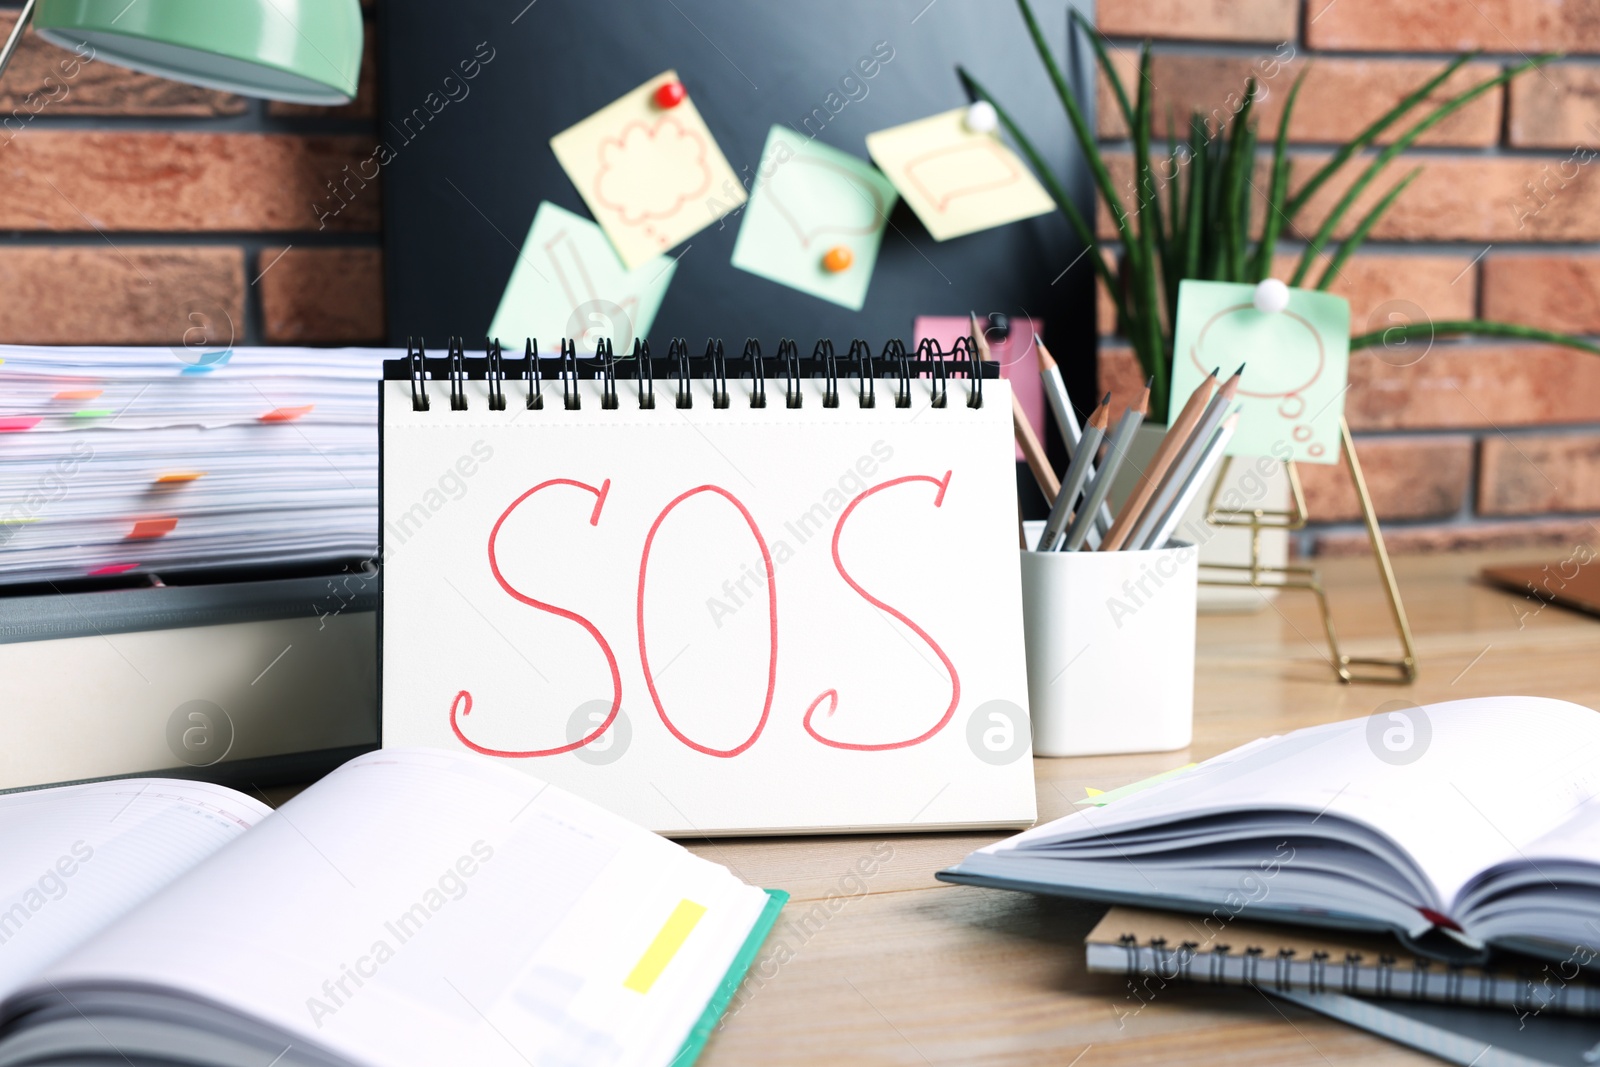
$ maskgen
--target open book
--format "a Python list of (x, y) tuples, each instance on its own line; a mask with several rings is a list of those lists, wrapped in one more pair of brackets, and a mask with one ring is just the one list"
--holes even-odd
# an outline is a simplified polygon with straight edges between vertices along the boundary
[(938, 876), (944, 880), (1201, 913), (1208, 931), (1241, 916), (1346, 928), (1391, 930), (1417, 951), (1446, 958), (1481, 960), (1490, 946), (1525, 951), (1576, 968), (1595, 965), (1600, 948), (1600, 714), (1570, 703), (1542, 698), (1506, 696), (1404, 708), (1254, 741), (1155, 783), (979, 850)]
[(573, 796), (491, 763), (451, 753), (402, 749), (369, 754), (344, 765), (275, 812), (238, 792), (200, 783), (154, 779), (105, 782), (0, 797), (0, 1065), (91, 1063), (143, 1065), (473, 1065), (686, 1063), (739, 978), (782, 902), (718, 866)]

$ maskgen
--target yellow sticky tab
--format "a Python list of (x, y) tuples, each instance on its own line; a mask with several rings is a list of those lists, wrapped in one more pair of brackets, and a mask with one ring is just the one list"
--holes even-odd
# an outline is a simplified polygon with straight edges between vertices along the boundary
[(704, 906), (687, 899), (681, 899), (624, 982), (625, 988), (644, 994), (648, 992), (685, 942), (706, 911)]

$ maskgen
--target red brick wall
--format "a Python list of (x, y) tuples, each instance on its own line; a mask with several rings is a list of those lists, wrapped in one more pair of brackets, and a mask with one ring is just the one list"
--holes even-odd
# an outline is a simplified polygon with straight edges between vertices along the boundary
[[(1152, 79), (1162, 135), (1169, 103), (1182, 123), (1191, 109), (1227, 112), (1229, 93), (1242, 93), (1248, 74), (1271, 71), (1261, 112), (1273, 131), (1289, 84), (1312, 62), (1291, 126), (1295, 174), (1302, 175), (1462, 49), (1485, 53), (1444, 88), (1457, 90), (1544, 50), (1572, 56), (1487, 95), (1430, 132), (1403, 167), (1393, 163), (1366, 199), (1369, 204), (1415, 163), (1426, 166), (1332, 289), (1350, 299), (1355, 330), (1382, 329), (1390, 312), (1431, 319), (1494, 318), (1589, 336), (1600, 335), (1600, 172), (1600, 0), (1099, 0), (1098, 23), (1131, 84), (1140, 40), (1154, 39)], [(1600, 525), (1600, 357), (1554, 347), (1501, 341), (1438, 341), (1398, 354), (1353, 353), (1347, 413), (1391, 548), (1399, 551), (1501, 544), (1565, 544), (1594, 537)], [(1363, 550), (1355, 498), (1342, 467), (1301, 467), (1315, 526), (1299, 546), (1308, 552)], [(1105, 386), (1130, 393), (1140, 376), (1126, 344), (1104, 337), (1100, 374)], [(1099, 134), (1119, 173), (1128, 174), (1126, 132), (1106, 92), (1099, 94)], [(1308, 210), (1313, 223), (1344, 187), (1324, 190)], [(1280, 263), (1293, 263), (1300, 243), (1287, 233)], [(1103, 293), (1099, 317), (1103, 334), (1114, 327)]]
[[(370, 155), (376, 121), (371, 25), (359, 97), (344, 109), (310, 108), (262, 102), (142, 75), (50, 45), (28, 34), (0, 85), (0, 343), (99, 344), (174, 344), (201, 322), (243, 344), (346, 344), (382, 339), (381, 190), (373, 182), (323, 228), (313, 204), (330, 202), (327, 184), (345, 179), (343, 168)], [(14, 4), (0, 12), (0, 35), (9, 34), (17, 16)]]

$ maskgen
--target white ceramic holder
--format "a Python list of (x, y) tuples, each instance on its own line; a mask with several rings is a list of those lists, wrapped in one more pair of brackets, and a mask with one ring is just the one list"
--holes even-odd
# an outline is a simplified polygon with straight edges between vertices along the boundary
[[(1020, 552), (1028, 683), (1034, 755), (1052, 757), (1166, 751), (1187, 747), (1192, 737), (1198, 554), (1192, 543), (1172, 542), (1164, 549), (1137, 551)], [(1040, 524), (1030, 523), (1029, 544), (1037, 542)]]

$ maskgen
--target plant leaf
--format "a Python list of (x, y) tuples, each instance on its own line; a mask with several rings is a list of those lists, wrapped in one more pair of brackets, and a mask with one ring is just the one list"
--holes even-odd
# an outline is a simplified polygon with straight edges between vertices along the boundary
[(1414, 323), (1371, 332), (1351, 337), (1350, 350), (1356, 351), (1400, 339), (1430, 339), (1443, 335), (1468, 334), (1516, 338), (1555, 344), (1594, 354), (1600, 355), (1600, 346), (1568, 335), (1522, 325), (1475, 319)]
[(1282, 226), (1287, 217), (1285, 207), (1289, 169), (1287, 150), (1289, 129), (1298, 94), (1310, 68), (1309, 62), (1295, 80), (1287, 96), (1274, 145), (1271, 186), (1261, 240), (1257, 248), (1252, 276), (1255, 281), (1265, 280), (1271, 273), (1273, 259)]
[(1124, 84), (1117, 73), (1098, 31), (1076, 8), (1071, 8), (1069, 14), (1072, 26), (1083, 34), (1096, 54), (1097, 61), (1112, 89), (1121, 115), (1131, 134), (1134, 122), (1133, 117), (1134, 111)]
[(1287, 213), (1290, 218), (1295, 217), (1317, 191), (1349, 159), (1375, 141), (1381, 134), (1423, 100), (1459, 69), (1478, 55), (1477, 51), (1460, 54), (1437, 74), (1399, 101), (1396, 105), (1336, 152), (1333, 157), (1313, 174), (1291, 200)]
[(1412, 170), (1386, 194), (1360, 221), (1350, 236), (1342, 242), (1338, 251), (1328, 264), (1315, 288), (1319, 290), (1326, 290), (1338, 276), (1340, 269), (1344, 264), (1364, 242), (1374, 225), (1409, 184), (1422, 173), (1424, 168), (1419, 166)]
[(1003, 107), (966, 70), (957, 67), (958, 76), (969, 91), (995, 108), (998, 117), (1020, 149), (1086, 249), (1093, 268), (1109, 291), (1119, 316), (1126, 321), (1129, 315), (1118, 276), (1105, 261), (1101, 246), (1093, 230), (1044, 161), (1041, 155)]
[(1447, 101), (1378, 153), (1371, 163), (1340, 199), (1308, 244), (1290, 284), (1299, 285), (1349, 208), (1371, 182), (1393, 158), (1405, 150), (1429, 129), (1480, 95), (1555, 57), (1546, 54), (1508, 69)]

